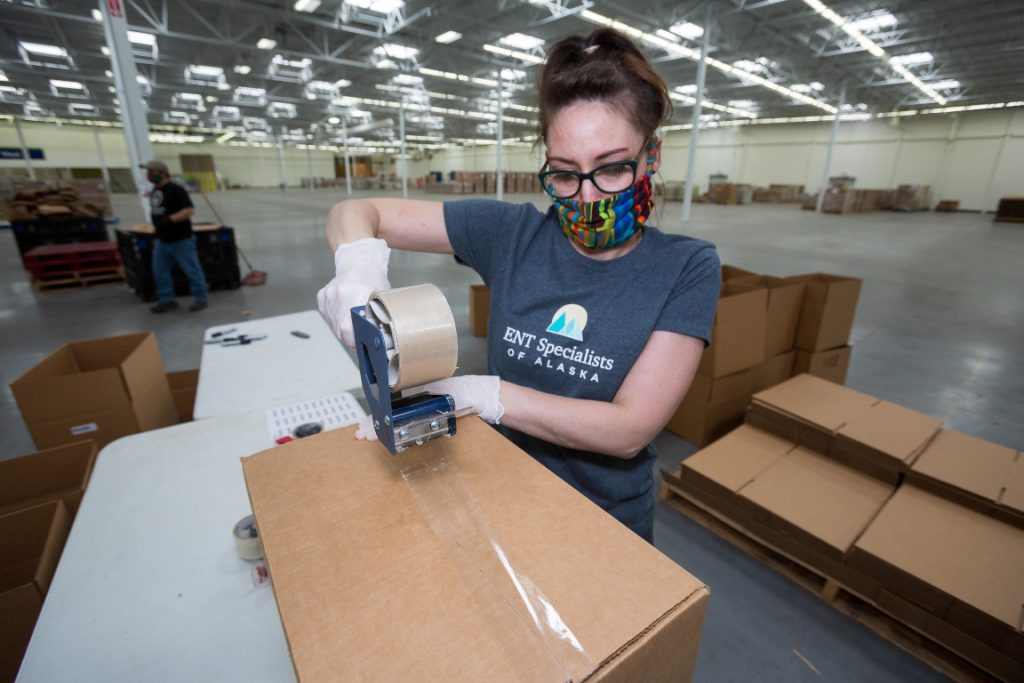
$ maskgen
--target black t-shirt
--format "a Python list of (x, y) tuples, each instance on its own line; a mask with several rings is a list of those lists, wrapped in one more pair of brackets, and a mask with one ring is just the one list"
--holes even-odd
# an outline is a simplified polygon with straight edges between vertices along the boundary
[(192, 227), (190, 218), (176, 222), (172, 222), (166, 217), (176, 213), (182, 209), (193, 205), (188, 193), (183, 187), (171, 182), (162, 186), (153, 188), (150, 198), (151, 202), (152, 222), (156, 231), (157, 238), (165, 242), (174, 242), (192, 237)]

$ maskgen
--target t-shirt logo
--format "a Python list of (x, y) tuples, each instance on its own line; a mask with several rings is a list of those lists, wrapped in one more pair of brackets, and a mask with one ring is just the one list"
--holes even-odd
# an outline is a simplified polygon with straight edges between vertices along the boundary
[(155, 188), (151, 194), (151, 206), (154, 213), (159, 214), (163, 214), (163, 209), (162, 205), (163, 201), (163, 191)]
[(562, 306), (555, 313), (546, 331), (582, 342), (583, 338), (582, 334), (588, 320), (587, 311), (580, 305), (571, 303)]

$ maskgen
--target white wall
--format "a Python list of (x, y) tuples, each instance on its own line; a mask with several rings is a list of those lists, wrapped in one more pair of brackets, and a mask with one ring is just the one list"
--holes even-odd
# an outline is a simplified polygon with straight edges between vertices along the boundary
[[(1007, 110), (913, 117), (895, 121), (842, 122), (829, 175), (849, 174), (857, 178), (858, 188), (892, 188), (902, 183), (931, 185), (935, 199), (957, 199), (963, 209), (994, 210), (1001, 196), (1024, 193), (1024, 110)], [(773, 183), (804, 184), (810, 193), (818, 190), (830, 131), (830, 123), (761, 125), (701, 130), (696, 167), (696, 185), (706, 189), (709, 174), (726, 173), (732, 181), (763, 185)], [(272, 187), (280, 183), (276, 148), (234, 147), (212, 143), (197, 145), (154, 144), (154, 152), (175, 171), (179, 170), (178, 154), (212, 154), (219, 174), (231, 182), (254, 187)], [(44, 148), (47, 160), (33, 163), (40, 167), (97, 167), (97, 156), (91, 128), (23, 123), (28, 146)], [(480, 146), (441, 151), (409, 162), (410, 179), (431, 171), (488, 171), (496, 169), (496, 146)], [(666, 134), (661, 177), (670, 181), (684, 179), (690, 136), (688, 130)], [(538, 170), (543, 160), (541, 147), (518, 146), (504, 148), (504, 170), (530, 172)], [(121, 129), (100, 129), (100, 137), (109, 167), (125, 167), (128, 161)], [(286, 183), (293, 186), (309, 174), (305, 150), (285, 148)], [(333, 152), (312, 151), (314, 177), (334, 177)], [(0, 123), (0, 147), (19, 146), (12, 123)], [(24, 168), (24, 161), (0, 159), (0, 167)]]

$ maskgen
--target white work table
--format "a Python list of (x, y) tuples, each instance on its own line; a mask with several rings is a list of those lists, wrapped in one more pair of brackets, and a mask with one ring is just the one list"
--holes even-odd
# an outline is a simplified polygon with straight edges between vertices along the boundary
[[(264, 339), (245, 345), (227, 346), (204, 344), (193, 416), (200, 420), (293, 402), (312, 397), (332, 395), (342, 391), (361, 390), (361, 382), (358, 368), (342, 345), (332, 333), (317, 310), (303, 312), (212, 327), (205, 330), (204, 341), (212, 340), (212, 334), (234, 328), (226, 337), (236, 337), (244, 333), (251, 338), (266, 335)], [(309, 335), (308, 340), (293, 335), (291, 331), (299, 331)]]
[(273, 446), (264, 409), (193, 422), (129, 436), (112, 443), (101, 451), (17, 678), (20, 683), (63, 681), (294, 681), (294, 673), (271, 586), (267, 582), (256, 588), (251, 578), (252, 564), (237, 557), (232, 534), (234, 523), (251, 512), (239, 458)]

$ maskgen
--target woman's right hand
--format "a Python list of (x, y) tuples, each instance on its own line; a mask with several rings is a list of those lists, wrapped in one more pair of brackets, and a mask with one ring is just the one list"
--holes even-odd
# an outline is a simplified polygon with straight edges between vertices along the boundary
[(336, 276), (317, 293), (318, 309), (335, 335), (348, 347), (354, 349), (355, 343), (350, 309), (366, 304), (372, 292), (390, 289), (387, 273), (390, 250), (384, 239), (364, 238), (353, 242), (340, 245), (334, 253)]

